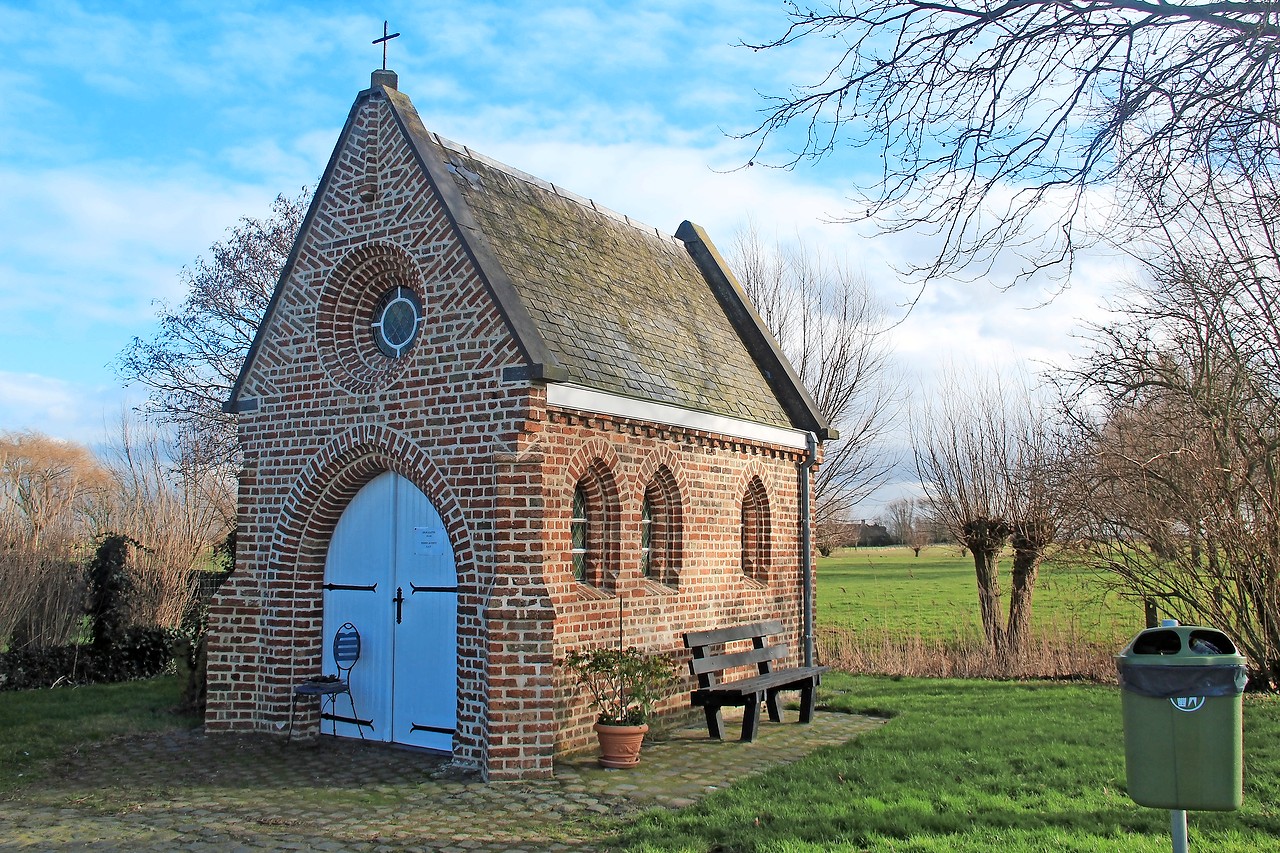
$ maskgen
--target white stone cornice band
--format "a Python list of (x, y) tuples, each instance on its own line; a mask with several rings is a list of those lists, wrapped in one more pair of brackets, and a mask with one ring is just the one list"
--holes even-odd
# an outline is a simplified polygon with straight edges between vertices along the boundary
[(724, 435), (737, 438), (802, 450), (806, 449), (806, 437), (803, 431), (784, 428), (611, 394), (579, 386), (561, 383), (547, 383), (547, 405), (590, 413), (614, 416)]

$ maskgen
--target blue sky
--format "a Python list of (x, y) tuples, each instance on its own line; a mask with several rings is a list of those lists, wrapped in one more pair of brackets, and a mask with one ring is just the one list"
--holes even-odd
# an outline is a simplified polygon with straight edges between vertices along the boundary
[[(431, 130), (670, 233), (685, 218), (700, 223), (724, 249), (749, 220), (764, 234), (804, 238), (862, 271), (890, 305), (908, 292), (890, 272), (892, 260), (925, 250), (911, 235), (873, 240), (827, 220), (847, 207), (847, 190), (861, 165), (851, 152), (792, 171), (742, 167), (752, 147), (727, 135), (750, 127), (767, 94), (813, 78), (826, 45), (784, 52), (755, 52), (735, 44), (779, 34), (787, 23), (780, 2), (741, 0), (617, 3), (521, 2), (416, 3), (0, 2), (0, 314), (0, 430), (33, 428), (61, 437), (95, 443), (126, 401), (138, 402), (144, 393), (122, 389), (112, 362), (133, 337), (152, 335), (156, 300), (181, 300), (180, 272), (243, 215), (266, 215), (272, 198), (316, 183), (357, 92), (382, 60), (375, 39), (385, 17), (402, 36), (389, 44), (389, 64)], [(1024, 311), (1042, 300), (1032, 289), (1004, 295), (985, 285), (938, 284), (894, 335), (905, 366), (918, 372), (951, 357), (1005, 360), (1058, 357), (1070, 347), (1067, 334), (1076, 317), (1096, 312), (1096, 292), (1116, 273), (1102, 263), (1083, 266), (1075, 287), (1048, 309)]]

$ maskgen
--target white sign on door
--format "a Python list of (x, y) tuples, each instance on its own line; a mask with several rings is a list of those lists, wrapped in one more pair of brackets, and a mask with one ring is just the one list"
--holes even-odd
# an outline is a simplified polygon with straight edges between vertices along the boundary
[(415, 555), (430, 555), (436, 552), (440, 543), (440, 528), (433, 526), (415, 526), (413, 529), (414, 533)]

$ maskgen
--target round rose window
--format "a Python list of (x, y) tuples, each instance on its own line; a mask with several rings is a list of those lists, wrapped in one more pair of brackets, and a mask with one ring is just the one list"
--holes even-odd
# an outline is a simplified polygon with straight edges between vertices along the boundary
[(416, 294), (408, 288), (398, 286), (386, 292), (378, 302), (372, 323), (373, 337), (380, 351), (388, 357), (399, 358), (414, 342), (423, 318), (421, 304)]

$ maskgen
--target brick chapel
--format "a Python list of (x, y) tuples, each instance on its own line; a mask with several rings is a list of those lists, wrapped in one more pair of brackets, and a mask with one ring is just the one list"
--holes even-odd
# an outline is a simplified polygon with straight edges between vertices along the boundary
[[(429, 132), (391, 71), (377, 71), (353, 105), (226, 407), (237, 414), (245, 463), (239, 485), (237, 566), (209, 609), (207, 732), (285, 731), (294, 684), (331, 668), (331, 637), (347, 621), (362, 632), (362, 655), (351, 676), (354, 718), (343, 701), (323, 720), (312, 702), (294, 728), (426, 748), (496, 780), (550, 775), (554, 754), (587, 746), (593, 720), (579, 689), (556, 665), (569, 649), (615, 642), (676, 654), (684, 632), (767, 618), (782, 618), (791, 650), (804, 649), (806, 573), (810, 571), (807, 505), (821, 442), (835, 437), (706, 234), (685, 221), (672, 237)], [(684, 693), (670, 698), (667, 709), (688, 706)]]

